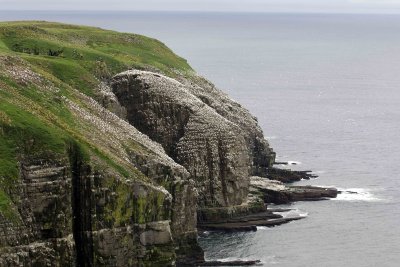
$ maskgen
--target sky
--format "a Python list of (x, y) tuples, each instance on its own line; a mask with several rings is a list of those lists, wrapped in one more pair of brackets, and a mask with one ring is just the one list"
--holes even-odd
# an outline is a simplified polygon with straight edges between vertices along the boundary
[(0, 11), (3, 10), (141, 10), (164, 11), (206, 11), (229, 12), (302, 12), (367, 13), (400, 13), (400, 0), (0, 0)]

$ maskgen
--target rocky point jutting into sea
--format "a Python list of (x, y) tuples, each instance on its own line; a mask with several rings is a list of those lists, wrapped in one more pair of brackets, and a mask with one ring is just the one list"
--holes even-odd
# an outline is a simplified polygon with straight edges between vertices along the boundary
[(2, 149), (0, 163), (0, 266), (188, 266), (245, 265), (256, 264), (257, 260), (226, 263), (205, 261), (203, 252), (197, 241), (197, 230), (234, 231), (255, 231), (257, 226), (276, 226), (302, 217), (284, 218), (267, 207), (268, 202), (279, 204), (305, 200), (319, 200), (336, 197), (338, 191), (333, 188), (286, 185), (291, 182), (314, 177), (311, 173), (280, 169), (275, 166), (275, 153), (269, 145), (255, 117), (204, 78), (199, 76), (180, 58), (158, 41), (138, 35), (118, 33), (95, 28), (43, 22), (0, 23), (0, 145)]

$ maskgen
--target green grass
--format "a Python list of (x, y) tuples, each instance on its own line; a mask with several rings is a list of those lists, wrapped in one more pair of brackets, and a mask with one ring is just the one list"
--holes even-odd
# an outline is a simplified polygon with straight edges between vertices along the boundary
[(0, 52), (3, 51), (8, 51), (9, 49), (8, 48), (3, 41), (0, 41)]
[[(133, 68), (157, 70), (170, 77), (181, 75), (191, 76), (193, 71), (186, 61), (175, 54), (161, 42), (144, 36), (105, 30), (98, 28), (37, 21), (25, 21), (21, 22), (0, 22), (0, 213), (9, 218), (15, 218), (14, 199), (8, 195), (19, 179), (19, 162), (24, 157), (35, 157), (39, 158), (54, 156), (66, 157), (72, 139), (88, 157), (96, 157), (96, 163), (112, 169), (122, 177), (133, 178), (148, 181), (148, 178), (130, 164), (125, 163), (108, 150), (107, 144), (98, 144), (91, 140), (92, 135), (88, 133), (87, 126), (73, 115), (62, 99), (66, 98), (85, 109), (87, 108), (78, 91), (90, 97), (94, 95), (96, 86), (101, 82), (126, 69)], [(7, 71), (21, 71), (29, 69), (40, 75), (41, 79), (24, 81)], [(144, 147), (133, 142), (124, 144), (126, 150), (145, 151)]]
[[(192, 70), (185, 60), (177, 56), (167, 47), (162, 43), (154, 39), (139, 35), (134, 34), (122, 33), (90, 27), (44, 22), (10, 22), (0, 23), (0, 50), (8, 50), (20, 54), (31, 55), (30, 59), (31, 63), (40, 65), (43, 64), (43, 60), (50, 61), (56, 61), (52, 67), (55, 71), (54, 74), (62, 80), (68, 82), (72, 79), (65, 79), (57, 69), (61, 65), (71, 68), (78, 66), (86, 70), (78, 75), (74, 74), (75, 78), (83, 76), (90, 80), (88, 76), (98, 74), (98, 62), (102, 62), (107, 66), (110, 76), (130, 67), (158, 69), (165, 74), (171, 76), (175, 76), (177, 72), (190, 75)], [(57, 56), (49, 56), (49, 50), (56, 51), (63, 51)]]
[(92, 96), (93, 94), (93, 88), (99, 83), (95, 76), (91, 74), (88, 70), (81, 65), (76, 62), (67, 59), (61, 58), (56, 58), (52, 59), (45, 57), (24, 56), (22, 57), (32, 64), (46, 71), (50, 74), (57, 78), (61, 81), (75, 88), (78, 88), (79, 90), (87, 95)]
[(31, 155), (35, 155), (50, 151), (58, 153), (63, 153), (65, 149), (64, 138), (65, 138), (65, 134), (56, 128), (44, 122), (32, 114), (23, 110), (19, 107), (13, 104), (8, 103), (4, 98), (3, 100), (0, 93), (0, 110), (3, 118), (0, 122), (0, 156), (0, 177), (15, 178), (18, 174), (16, 169), (17, 165), (17, 154)]
[(16, 218), (16, 213), (13, 209), (11, 203), (11, 201), (6, 193), (0, 188), (0, 212), (8, 219), (12, 221), (14, 221)]

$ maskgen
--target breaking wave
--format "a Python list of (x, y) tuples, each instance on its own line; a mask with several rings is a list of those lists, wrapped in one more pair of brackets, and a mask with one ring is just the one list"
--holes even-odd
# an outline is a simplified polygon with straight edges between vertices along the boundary
[(337, 197), (331, 200), (340, 201), (366, 201), (370, 202), (379, 201), (381, 200), (373, 194), (370, 190), (362, 188), (347, 188), (349, 189), (338, 188), (338, 190), (342, 192), (341, 193), (337, 195)]
[(304, 218), (308, 216), (308, 213), (300, 210), (298, 209), (295, 209), (291, 210), (283, 212), (273, 212), (275, 213), (283, 216), (283, 218), (297, 218), (302, 217)]

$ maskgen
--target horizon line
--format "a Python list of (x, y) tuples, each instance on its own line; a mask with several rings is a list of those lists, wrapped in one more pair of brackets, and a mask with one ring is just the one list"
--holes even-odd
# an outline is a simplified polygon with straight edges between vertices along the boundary
[(330, 14), (335, 15), (333, 14), (341, 15), (339, 14), (348, 15), (400, 15), (400, 8), (396, 8), (394, 12), (392, 8), (389, 13), (389, 11), (379, 10), (381, 11), (361, 10), (353, 10), (349, 11), (337, 10), (332, 11), (322, 10), (279, 10), (257, 11), (245, 10), (247, 11), (225, 10), (162, 10), (151, 10), (147, 9), (141, 10), (136, 10), (134, 9), (130, 10), (110, 9), (112, 10), (100, 9), (95, 10), (87, 9), (23, 9), (25, 10), (17, 9), (10, 9), (0, 10), (0, 14), (2, 12), (94, 12), (121, 12), (126, 13), (130, 12), (147, 13), (201, 13), (224, 14)]

